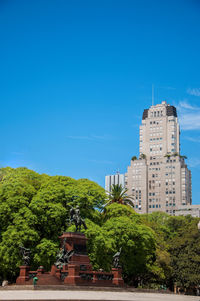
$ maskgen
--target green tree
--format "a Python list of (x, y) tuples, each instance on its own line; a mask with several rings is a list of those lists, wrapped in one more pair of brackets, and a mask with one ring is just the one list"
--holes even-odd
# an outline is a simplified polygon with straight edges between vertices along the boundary
[(52, 263), (55, 262), (56, 255), (58, 251), (59, 245), (59, 243), (51, 240), (49, 239), (43, 238), (37, 246), (36, 248), (36, 252), (34, 256), (34, 261), (36, 269), (42, 262), (42, 264), (47, 271), (50, 270)]
[(115, 218), (123, 216), (125, 216), (135, 220), (135, 221), (140, 222), (141, 220), (141, 215), (135, 212), (133, 208), (130, 206), (126, 206), (122, 204), (116, 203), (118, 202), (114, 202), (112, 203), (106, 207), (106, 209), (101, 216), (102, 222), (103, 225), (108, 219)]
[(91, 255), (94, 263), (98, 262), (98, 268), (102, 268), (106, 270), (110, 270), (112, 263), (113, 256), (122, 246), (121, 261), (125, 280), (129, 283), (133, 283), (137, 284), (140, 278), (144, 278), (146, 273), (150, 271), (154, 265), (155, 257), (156, 253), (155, 236), (154, 232), (150, 228), (142, 223), (140, 215), (136, 213), (132, 208), (122, 204), (115, 203), (108, 205), (106, 212), (102, 212), (103, 220), (102, 226), (97, 229), (94, 226), (86, 231), (86, 235), (90, 238), (88, 243), (91, 244), (90, 250), (92, 250)]
[[(140, 223), (138, 219), (134, 219), (134, 215), (130, 216), (125, 216), (121, 215), (120, 217), (113, 217), (107, 220), (102, 227), (107, 239), (112, 242), (112, 255), (118, 251), (122, 247), (121, 261), (123, 268), (124, 277), (128, 283), (133, 283), (137, 284), (140, 278), (144, 278), (144, 276), (149, 270), (153, 264), (155, 260), (155, 253), (156, 249), (154, 233), (150, 228)], [(110, 261), (111, 261), (112, 257), (110, 253)], [(123, 205), (117, 205), (120, 206), (125, 206)], [(116, 205), (113, 204), (109, 206)]]
[(35, 230), (31, 228), (24, 222), (20, 224), (20, 223), (8, 226), (7, 230), (3, 232), (0, 244), (0, 269), (2, 278), (10, 280), (14, 280), (17, 275), (19, 271), (19, 267), (22, 263), (21, 256), (19, 252), (19, 245), (23, 245), (34, 250), (35, 247), (40, 239), (38, 234)]
[(31, 249), (31, 264), (32, 268), (36, 268), (40, 265), (44, 265), (47, 269), (54, 262), (56, 253), (59, 245), (59, 237), (66, 229), (70, 206), (74, 206), (79, 205), (82, 213), (85, 218), (89, 218), (97, 223), (101, 222), (99, 209), (102, 208), (106, 198), (105, 190), (97, 184), (86, 179), (76, 180), (68, 177), (60, 176), (56, 176), (40, 175), (26, 168), (19, 168), (15, 169), (7, 167), (0, 169), (0, 278), (14, 279), (18, 273), (21, 262), (21, 258), (19, 252), (19, 245), (23, 245)]
[(140, 153), (140, 159), (146, 159), (146, 155), (142, 153), (141, 155)]
[(137, 158), (138, 157), (134, 156), (130, 159), (133, 161), (137, 160)]
[(170, 229), (168, 223), (170, 216), (163, 212), (154, 212), (150, 214), (146, 214), (142, 216), (142, 221), (153, 230), (155, 234), (156, 246), (156, 259), (154, 265), (154, 267), (150, 273), (146, 275), (146, 281), (149, 285), (147, 286), (154, 287), (160, 285), (166, 285), (169, 287), (171, 284), (171, 274), (172, 270), (171, 263), (171, 258), (169, 250), (169, 245), (168, 241), (171, 236)]
[(129, 205), (132, 207), (134, 207), (134, 205), (132, 201), (133, 198), (132, 197), (127, 195), (127, 193), (128, 189), (124, 188), (123, 187), (121, 184), (114, 184), (113, 186), (112, 184), (111, 190), (108, 195), (109, 201), (105, 206), (107, 206), (113, 203), (115, 203)]
[(171, 241), (170, 246), (170, 251), (172, 259), (172, 271), (173, 282), (178, 286), (186, 290), (193, 288), (199, 285), (200, 279), (200, 233), (198, 232), (197, 225), (198, 220), (193, 218), (194, 219), (187, 219), (188, 223), (179, 228), (177, 233)]

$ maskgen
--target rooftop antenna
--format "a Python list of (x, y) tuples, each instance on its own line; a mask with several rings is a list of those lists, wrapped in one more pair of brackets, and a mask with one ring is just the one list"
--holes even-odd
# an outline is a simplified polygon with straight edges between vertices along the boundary
[(152, 83), (152, 107), (154, 104), (154, 85)]

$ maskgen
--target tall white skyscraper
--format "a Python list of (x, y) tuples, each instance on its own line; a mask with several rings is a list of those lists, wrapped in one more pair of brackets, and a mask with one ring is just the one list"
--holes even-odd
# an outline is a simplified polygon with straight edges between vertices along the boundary
[(143, 213), (150, 213), (154, 211), (164, 211), (170, 214), (174, 214), (178, 206), (191, 204), (192, 200), (191, 183), (191, 173), (188, 169), (183, 156), (180, 155), (180, 132), (176, 109), (174, 106), (168, 105), (164, 100), (162, 103), (152, 106), (148, 109), (145, 109), (143, 113), (142, 123), (140, 127), (140, 143), (139, 149), (140, 155), (138, 159), (134, 157), (133, 158), (126, 174), (125, 175), (125, 185), (128, 189), (128, 194), (133, 196), (136, 211)]
[(116, 185), (117, 184), (122, 185), (123, 189), (125, 186), (125, 178), (124, 174), (120, 174), (118, 171), (116, 174), (112, 175), (107, 175), (105, 178), (105, 190), (108, 192), (110, 192), (112, 187), (112, 185)]

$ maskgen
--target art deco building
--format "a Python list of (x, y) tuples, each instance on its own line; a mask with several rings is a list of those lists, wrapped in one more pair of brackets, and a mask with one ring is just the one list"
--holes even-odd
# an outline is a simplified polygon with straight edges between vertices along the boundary
[(144, 110), (142, 119), (142, 123), (140, 127), (140, 133), (139, 137), (140, 141), (139, 151), (140, 155), (138, 159), (134, 157), (133, 158), (126, 174), (125, 175), (125, 185), (128, 189), (128, 194), (133, 196), (136, 211), (142, 213), (150, 213), (154, 211), (164, 211), (170, 214), (175, 214), (175, 210), (181, 205), (190, 205), (192, 201), (191, 190), (191, 173), (188, 169), (183, 156), (180, 156), (180, 132), (176, 109), (174, 106), (168, 105), (164, 100), (162, 103), (152, 106), (148, 109)]

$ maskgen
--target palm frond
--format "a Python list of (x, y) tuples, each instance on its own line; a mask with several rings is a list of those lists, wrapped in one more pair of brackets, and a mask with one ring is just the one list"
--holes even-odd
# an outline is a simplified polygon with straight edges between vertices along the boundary
[(121, 184), (113, 184), (109, 193), (108, 191), (108, 196), (109, 202), (105, 204), (104, 208), (105, 207), (114, 202), (121, 204), (126, 204), (132, 207), (134, 207), (132, 200), (133, 198), (132, 196), (128, 196), (127, 193), (128, 189), (123, 187)]

